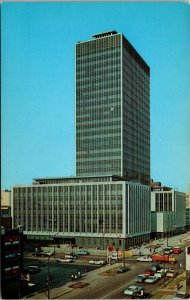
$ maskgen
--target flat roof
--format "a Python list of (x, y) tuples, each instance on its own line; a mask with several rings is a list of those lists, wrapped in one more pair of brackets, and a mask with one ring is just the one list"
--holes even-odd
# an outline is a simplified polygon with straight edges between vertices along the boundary
[(111, 35), (117, 34), (117, 31), (113, 30), (109, 30), (111, 31), (102, 32), (102, 33), (95, 34), (91, 37), (95, 38), (99, 38)]
[(97, 175), (81, 176), (68, 176), (64, 177), (66, 176), (56, 177), (47, 177), (33, 178), (33, 180), (49, 180), (54, 179), (52, 180), (56, 179), (54, 180), (59, 179), (78, 179), (93, 178), (105, 178), (110, 177), (119, 178), (123, 178), (123, 177), (116, 175), (111, 174), (109, 175)]

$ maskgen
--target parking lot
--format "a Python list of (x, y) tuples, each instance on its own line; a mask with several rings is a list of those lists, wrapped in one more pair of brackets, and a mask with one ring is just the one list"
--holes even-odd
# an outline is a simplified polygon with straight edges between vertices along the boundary
[(31, 274), (30, 275), (30, 280), (29, 280), (32, 285), (28, 286), (28, 281), (23, 281), (23, 286), (21, 292), (22, 297), (41, 291), (47, 291), (47, 285), (48, 273), (50, 280), (50, 285), (51, 289), (55, 288), (59, 288), (59, 287), (64, 285), (71, 280), (71, 275), (79, 273), (84, 277), (88, 272), (97, 268), (96, 265), (85, 264), (80, 260), (69, 263), (64, 263), (56, 261), (52, 258), (45, 257), (43, 258), (24, 258), (24, 266), (39, 266), (41, 271)]

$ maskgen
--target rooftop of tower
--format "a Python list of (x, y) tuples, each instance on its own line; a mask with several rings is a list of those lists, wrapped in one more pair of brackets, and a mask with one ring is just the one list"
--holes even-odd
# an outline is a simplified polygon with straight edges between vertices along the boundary
[(111, 35), (117, 34), (117, 31), (113, 30), (109, 31), (103, 32), (101, 33), (95, 34), (91, 37), (95, 38), (99, 38), (104, 37)]

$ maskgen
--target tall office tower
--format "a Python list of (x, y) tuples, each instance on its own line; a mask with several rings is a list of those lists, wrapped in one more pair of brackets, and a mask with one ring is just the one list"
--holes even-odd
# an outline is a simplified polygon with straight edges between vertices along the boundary
[(149, 87), (150, 71), (149, 67), (125, 37), (121, 34), (114, 31), (110, 31), (94, 35), (92, 40), (83, 42), (76, 43), (76, 176), (83, 176), (106, 175), (118, 175), (130, 180), (149, 184), (150, 176), (150, 91)]

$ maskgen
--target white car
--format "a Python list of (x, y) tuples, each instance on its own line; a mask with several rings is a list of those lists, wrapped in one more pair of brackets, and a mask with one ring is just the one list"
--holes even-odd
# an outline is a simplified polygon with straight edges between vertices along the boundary
[(150, 283), (151, 284), (156, 282), (160, 279), (154, 275), (150, 275), (146, 280), (145, 278), (145, 283)]
[(121, 259), (121, 256), (119, 256), (117, 251), (113, 251), (110, 257), (112, 258), (110, 259), (117, 260)]
[(42, 252), (42, 256), (49, 256), (49, 257), (53, 255), (53, 252)]
[(159, 279), (163, 277), (164, 277), (164, 273), (160, 272), (156, 272), (154, 275), (154, 276), (159, 278)]
[(68, 263), (73, 262), (73, 259), (65, 258), (59, 258), (55, 260), (59, 262), (64, 262)]
[(102, 265), (106, 264), (105, 263), (105, 261), (103, 260), (89, 260), (89, 264)]
[(159, 270), (157, 270), (157, 273), (162, 273), (164, 276), (164, 272), (166, 274), (168, 270), (168, 268), (163, 269), (163, 268)]
[(143, 256), (141, 257), (140, 257), (136, 260), (138, 261), (147, 262), (151, 262), (154, 260), (149, 256)]

